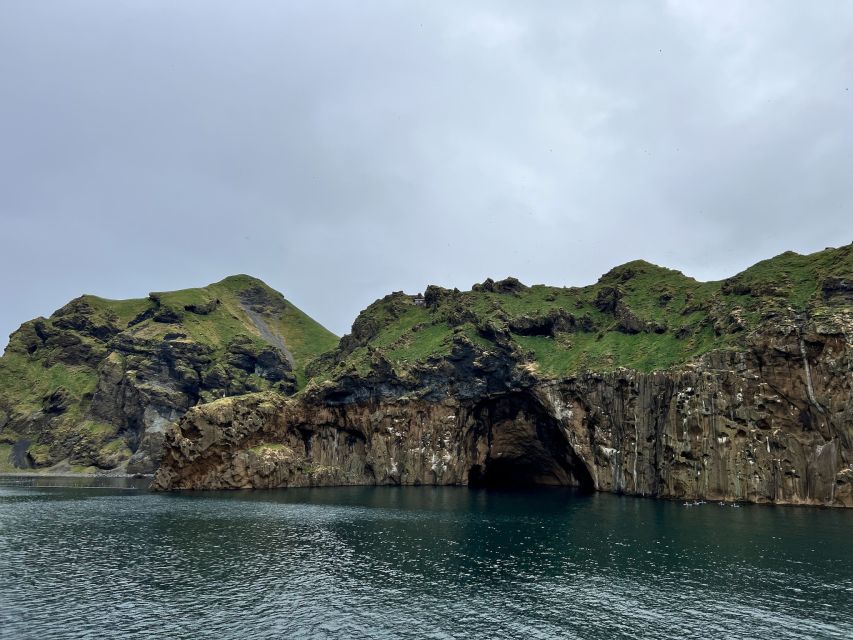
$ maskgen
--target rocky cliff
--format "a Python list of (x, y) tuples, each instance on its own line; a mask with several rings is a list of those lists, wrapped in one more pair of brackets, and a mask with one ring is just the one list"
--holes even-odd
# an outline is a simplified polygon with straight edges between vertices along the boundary
[(190, 407), (213, 399), (269, 389), (288, 396), (304, 383), (305, 363), (337, 344), (337, 339), (262, 282), (247, 276), (234, 276), (204, 288), (153, 294), (144, 299), (117, 301), (90, 296), (78, 297), (48, 317), (29, 321), (13, 334), (0, 363), (0, 470), (47, 469), (62, 471), (119, 471), (151, 473), (159, 463), (164, 434)]
[(354, 484), (560, 485), (656, 497), (853, 506), (853, 350), (853, 247), (847, 246), (807, 256), (786, 253), (722, 282), (699, 283), (676, 272), (638, 261), (615, 269), (585, 288), (528, 287), (513, 279), (480, 283), (467, 292), (430, 287), (422, 301), (398, 292), (378, 301), (361, 314), (336, 350), (320, 357), (308, 368), (313, 379), (302, 393), (291, 399), (268, 393), (220, 400), (193, 408), (166, 435), (166, 451), (154, 485), (160, 489), (199, 489)]

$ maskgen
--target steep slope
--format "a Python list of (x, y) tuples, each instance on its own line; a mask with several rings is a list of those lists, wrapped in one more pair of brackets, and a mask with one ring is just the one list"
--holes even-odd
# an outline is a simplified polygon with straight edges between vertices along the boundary
[(466, 292), (429, 287), (423, 299), (394, 292), (365, 309), (337, 349), (322, 356), (308, 369), (313, 378), (299, 399), (259, 396), (220, 401), (194, 409), (167, 436), (167, 451), (155, 482), (162, 489), (380, 483), (493, 484), (567, 484), (593, 489), (657, 496), (853, 506), (853, 395), (851, 391), (853, 311), (853, 245), (805, 256), (787, 252), (724, 281), (704, 283), (639, 260), (613, 269), (593, 285), (581, 288), (528, 287), (515, 280), (487, 281)]
[(0, 362), (0, 469), (57, 467), (66, 470), (125, 469), (131, 472), (152, 472), (159, 461), (164, 429), (196, 403), (264, 389), (291, 395), (304, 383), (305, 365), (320, 353), (335, 346), (337, 338), (258, 279), (239, 274), (203, 288), (150, 294), (148, 298), (118, 301), (85, 295), (68, 303), (49, 318), (30, 320), (14, 333)]
[(762, 262), (736, 276), (720, 282), (698, 282), (678, 272), (637, 260), (613, 269), (593, 285), (580, 288), (563, 288), (538, 285), (528, 287), (512, 278), (496, 282), (489, 280), (465, 292), (428, 286), (423, 306), (415, 304), (412, 297), (399, 292), (382, 298), (362, 312), (335, 352), (327, 354), (312, 373), (326, 379), (365, 372), (381, 361), (401, 373), (437, 357), (450, 355), (455, 345), (470, 343), (482, 349), (507, 351), (534, 368), (539, 378), (554, 379), (588, 370), (609, 371), (622, 367), (648, 372), (686, 363), (716, 348), (745, 349), (747, 336), (766, 322), (807, 312), (815, 317), (849, 305), (853, 245), (805, 256), (789, 252)]

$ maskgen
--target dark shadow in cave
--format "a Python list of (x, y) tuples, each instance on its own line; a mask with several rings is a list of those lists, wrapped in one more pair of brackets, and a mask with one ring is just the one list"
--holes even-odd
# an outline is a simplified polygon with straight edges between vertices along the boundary
[(533, 395), (527, 392), (515, 392), (482, 401), (474, 410), (475, 425), (472, 444), (475, 448), (485, 440), (488, 445), (488, 453), (483, 464), (476, 464), (469, 471), (469, 486), (488, 487), (572, 486), (590, 492), (594, 490), (594, 482), (587, 466), (574, 451), (561, 427), (559, 420), (549, 413)]

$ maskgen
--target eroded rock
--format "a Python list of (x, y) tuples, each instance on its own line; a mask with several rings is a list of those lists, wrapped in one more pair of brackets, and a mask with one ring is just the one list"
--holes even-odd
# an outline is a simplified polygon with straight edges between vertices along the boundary
[(191, 409), (184, 419), (166, 433), (166, 455), (154, 482), (157, 489), (206, 489), (353, 484), (552, 484), (655, 497), (842, 506), (853, 506), (853, 401), (850, 376), (853, 354), (846, 337), (851, 335), (850, 317), (835, 318), (837, 332), (829, 334), (810, 324), (800, 333), (784, 326), (751, 336), (748, 351), (714, 351), (688, 366), (645, 374), (626, 369), (547, 382), (539, 381), (504, 355), (487, 365), (488, 357), (469, 346), (460, 350), (459, 357), (420, 371), (416, 379), (395, 378), (387, 372), (373, 383), (347, 378), (313, 390), (296, 401), (269, 396), (229, 399)]

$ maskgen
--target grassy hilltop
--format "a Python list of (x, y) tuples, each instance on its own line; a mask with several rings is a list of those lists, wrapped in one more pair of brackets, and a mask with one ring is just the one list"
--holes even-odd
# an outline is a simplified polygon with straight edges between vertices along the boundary
[(109, 300), (90, 295), (78, 297), (49, 317), (29, 321), (13, 334), (0, 363), (0, 470), (9, 468), (16, 458), (18, 466), (49, 466), (66, 458), (78, 470), (89, 467), (111, 468), (129, 458), (150, 426), (160, 427), (157, 417), (172, 421), (189, 406), (219, 397), (269, 389), (292, 393), (305, 384), (305, 367), (310, 360), (338, 344), (335, 336), (258, 279), (238, 274), (206, 287), (150, 294), (146, 299)]
[(319, 379), (364, 375), (380, 361), (390, 362), (395, 369), (402, 371), (451, 354), (455, 344), (467, 341), (485, 350), (505, 349), (527, 362), (539, 377), (550, 378), (573, 375), (585, 370), (607, 371), (621, 366), (647, 372), (678, 365), (717, 348), (740, 348), (746, 335), (764, 322), (805, 312), (813, 316), (853, 303), (853, 244), (808, 255), (789, 252), (761, 262), (724, 281), (700, 282), (683, 274), (639, 260), (616, 267), (590, 286), (569, 288), (540, 285), (526, 286), (512, 278), (475, 284), (469, 292), (431, 286), (426, 291), (423, 307), (400, 291), (371, 304), (356, 320), (351, 334), (343, 338), (337, 351), (314, 370)]

